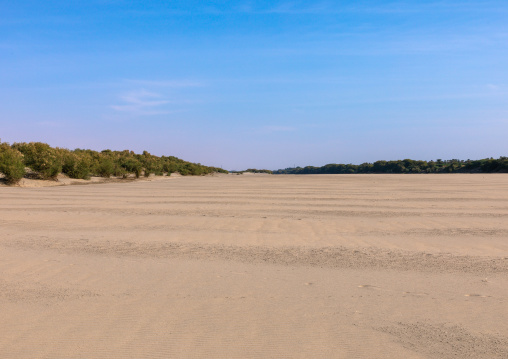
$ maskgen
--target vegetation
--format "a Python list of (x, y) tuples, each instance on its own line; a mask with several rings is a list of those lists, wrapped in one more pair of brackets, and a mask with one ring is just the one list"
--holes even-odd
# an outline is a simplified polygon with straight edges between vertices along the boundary
[(39, 174), (42, 179), (55, 179), (58, 174), (62, 171), (62, 159), (57, 149), (52, 148), (47, 144), (39, 142), (32, 142), (30, 143), (16, 143), (12, 145), (12, 148), (19, 151), (23, 156), (23, 161), (26, 167), (28, 167)]
[(52, 148), (47, 144), (39, 142), (31, 142), (29, 143), (15, 143), (11, 146), (6, 143), (0, 143), (0, 173), (4, 174), (5, 180), (10, 184), (16, 184), (25, 174), (25, 167), (27, 167), (42, 179), (55, 179), (62, 172), (71, 178), (82, 179), (88, 179), (92, 176), (99, 176), (108, 178), (112, 176), (127, 178), (130, 174), (138, 178), (142, 175), (148, 177), (151, 173), (160, 176), (177, 172), (183, 175), (203, 175), (215, 172), (229, 173), (228, 171), (218, 168), (188, 162), (172, 156), (156, 156), (144, 151), (141, 155), (128, 150), (120, 151), (104, 150), (100, 152), (86, 149), (79, 149), (71, 150), (60, 148)]
[(270, 174), (274, 173), (270, 170), (264, 169), (248, 169), (245, 171), (243, 172), (256, 173), (264, 173)]
[(232, 173), (240, 174), (245, 173), (263, 173), (272, 174), (273, 172), (273, 171), (265, 169), (246, 169), (248, 170), (240, 171), (232, 171)]
[[(55, 179), (59, 173), (63, 173), (71, 178), (82, 179), (88, 179), (92, 176), (101, 176), (107, 178), (113, 176), (125, 178), (131, 176), (138, 178), (143, 175), (147, 177), (151, 174), (158, 176), (178, 172), (183, 175), (203, 175), (215, 172), (229, 173), (221, 168), (204, 166), (198, 163), (191, 163), (172, 156), (156, 156), (144, 151), (141, 155), (128, 150), (120, 151), (104, 150), (100, 152), (86, 149), (79, 149), (71, 150), (60, 148), (52, 148), (48, 144), (37, 142), (8, 144), (0, 142), (0, 173), (4, 175), (4, 180), (9, 184), (17, 184), (25, 174), (25, 166), (42, 179)], [(453, 160), (420, 161), (408, 159), (393, 161), (379, 161), (357, 165), (349, 164), (330, 164), (320, 167), (311, 166), (281, 169), (273, 172), (265, 169), (249, 169), (235, 173), (312, 174), (384, 173), (508, 173), (508, 157), (501, 157), (497, 159), (491, 158), (476, 160)]]
[(18, 150), (12, 149), (9, 145), (4, 143), (0, 143), (0, 173), (3, 173), (6, 181), (9, 184), (15, 184), (19, 182), (23, 177), (25, 173), (24, 165), (23, 160), (23, 156)]
[(347, 164), (330, 164), (320, 167), (311, 166), (281, 169), (273, 172), (275, 174), (337, 174), (360, 173), (503, 173), (508, 173), (508, 157), (501, 157), (497, 159), (492, 158), (477, 160), (462, 160), (454, 159), (450, 160), (422, 161), (408, 159), (392, 161), (377, 161), (373, 163), (363, 163), (359, 165)]

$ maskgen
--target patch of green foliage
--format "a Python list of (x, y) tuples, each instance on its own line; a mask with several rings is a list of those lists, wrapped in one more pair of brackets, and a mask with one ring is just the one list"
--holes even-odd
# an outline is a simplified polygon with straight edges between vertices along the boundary
[(232, 171), (232, 173), (240, 174), (245, 173), (261, 173), (272, 174), (273, 172), (273, 171), (265, 169), (253, 169), (252, 168), (242, 171)]
[(320, 167), (308, 166), (282, 169), (272, 172), (275, 174), (337, 174), (360, 173), (504, 173), (508, 173), (508, 157), (501, 157), (497, 159), (466, 160), (468, 161), (455, 159), (449, 160), (423, 161), (407, 159), (392, 161), (377, 161), (373, 163), (363, 163), (359, 165), (347, 164), (330, 164)]
[(265, 169), (248, 169), (243, 172), (256, 173), (263, 173), (272, 174), (273, 172), (273, 171)]
[(16, 184), (22, 179), (25, 174), (24, 164), (23, 159), (23, 155), (18, 151), (10, 147), (10, 145), (6, 143), (0, 143), (0, 173), (3, 173), (7, 184)]
[(67, 175), (71, 178), (80, 179), (90, 179), (90, 163), (88, 158), (80, 156), (75, 153), (68, 151), (63, 150), (61, 155), (63, 159), (62, 172)]
[(33, 142), (29, 143), (14, 143), (11, 147), (22, 153), (25, 166), (38, 173), (39, 176), (43, 179), (56, 179), (57, 175), (62, 172), (62, 163), (63, 159), (58, 153), (57, 149), (52, 148), (47, 144), (39, 142)]
[(31, 142), (29, 143), (14, 143), (11, 147), (7, 144), (0, 144), (0, 171), (9, 183), (15, 183), (24, 176), (24, 167), (28, 167), (43, 179), (55, 179), (59, 173), (63, 173), (71, 178), (88, 179), (92, 176), (100, 176), (108, 178), (112, 176), (125, 178), (132, 175), (138, 178), (143, 174), (148, 177), (152, 173), (158, 176), (179, 172), (183, 175), (203, 175), (215, 172), (229, 173), (221, 168), (204, 166), (200, 164), (191, 163), (172, 156), (156, 156), (144, 151), (141, 155), (128, 150), (120, 151), (104, 150), (100, 152), (87, 149), (79, 149), (71, 150), (60, 148), (52, 148), (47, 144), (39, 142)]

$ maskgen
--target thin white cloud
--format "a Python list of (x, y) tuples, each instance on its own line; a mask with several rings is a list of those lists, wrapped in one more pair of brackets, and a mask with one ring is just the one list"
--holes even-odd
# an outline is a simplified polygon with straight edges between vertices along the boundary
[(145, 116), (150, 115), (155, 115), (171, 113), (163, 108), (163, 106), (171, 102), (162, 97), (160, 94), (141, 89), (142, 90), (132, 91), (122, 95), (119, 97), (124, 103), (117, 105), (111, 105), (110, 107), (116, 111), (128, 113), (132, 115), (141, 115)]
[(327, 13), (332, 10), (331, 6), (327, 3), (323, 2), (322, 3), (314, 4), (311, 6), (306, 5), (302, 6), (297, 3), (293, 1), (284, 1), (275, 4), (270, 7), (260, 8), (262, 7), (256, 7), (250, 2), (246, 2), (236, 7), (234, 11), (242, 13), (257, 15), (270, 14), (292, 15), (301, 14), (323, 14)]
[(123, 79), (116, 85), (126, 89), (139, 88), (136, 90), (126, 91), (118, 95), (119, 102), (108, 106), (118, 113), (133, 116), (146, 116), (167, 114), (185, 111), (182, 107), (193, 102), (182, 97), (178, 92), (185, 89), (199, 88), (205, 85), (201, 82), (186, 79), (168, 80), (136, 79)]
[(506, 7), (502, 6), (496, 1), (463, 1), (440, 0), (423, 3), (410, 3), (403, 1), (394, 1), (390, 3), (378, 5), (374, 2), (371, 4), (354, 4), (350, 5), (328, 1), (323, 1), (309, 5), (308, 3), (300, 1), (282, 1), (272, 3), (270, 7), (255, 6), (255, 2), (249, 1), (244, 2), (232, 9), (226, 9), (215, 6), (208, 6), (201, 8), (201, 12), (217, 15), (226, 15), (237, 12), (253, 15), (280, 14), (281, 15), (297, 15), (308, 14), (325, 15), (347, 13), (366, 13), (383, 15), (384, 14), (406, 14), (428, 12), (506, 12)]
[(488, 84), (486, 85), (488, 89), (493, 91), (497, 91), (501, 90), (502, 87), (500, 85), (494, 84)]
[(441, 1), (422, 2), (415, 2), (397, 1), (376, 5), (374, 2), (373, 5), (362, 4), (349, 6), (342, 6), (326, 9), (330, 12), (335, 13), (368, 13), (381, 15), (386, 14), (413, 14), (427, 12), (506, 12), (506, 6), (500, 5), (498, 1), (466, 1), (462, 0), (458, 1), (445, 0)]
[(247, 1), (247, 2), (242, 3), (237, 6), (236, 6), (235, 10), (239, 12), (245, 13), (249, 13), (255, 10), (251, 1)]
[(124, 81), (128, 83), (143, 86), (163, 87), (172, 88), (180, 88), (197, 87), (201, 87), (205, 86), (204, 83), (196, 81), (190, 80), (154, 80), (132, 79), (125, 79)]

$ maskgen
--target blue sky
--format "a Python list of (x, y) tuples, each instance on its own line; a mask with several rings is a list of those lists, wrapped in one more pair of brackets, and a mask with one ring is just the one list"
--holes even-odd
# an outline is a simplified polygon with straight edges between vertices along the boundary
[(190, 161), (232, 169), (259, 168), (277, 169), (294, 166), (371, 162), (381, 159), (485, 158), (508, 154), (508, 1), (500, 1), (189, 1), (128, 1), (116, 0), (62, 1), (0, 1), (0, 139), (5, 142), (43, 141), (58, 147), (147, 151), (159, 155), (174, 155)]

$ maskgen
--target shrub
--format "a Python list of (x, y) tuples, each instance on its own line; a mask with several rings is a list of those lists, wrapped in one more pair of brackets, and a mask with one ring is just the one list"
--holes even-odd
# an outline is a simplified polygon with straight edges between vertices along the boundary
[(16, 150), (11, 148), (7, 143), (0, 143), (0, 173), (4, 174), (6, 182), (9, 184), (15, 184), (19, 182), (23, 177), (25, 173), (23, 160), (23, 156), (20, 152)]
[(119, 151), (105, 150), (98, 152), (93, 150), (77, 149), (72, 151), (60, 148), (51, 148), (48, 144), (37, 142), (30, 143), (17, 143), (12, 146), (13, 150), (18, 150), (22, 155), (24, 165), (37, 172), (40, 178), (55, 178), (61, 171), (72, 178), (88, 179), (91, 174), (105, 177), (109, 177), (113, 175), (127, 177), (128, 173), (133, 173), (139, 178), (143, 172), (146, 177), (153, 173), (160, 176), (166, 173), (180, 172), (184, 175), (201, 175), (217, 171), (228, 173), (221, 169), (190, 163), (173, 156), (155, 156), (146, 151), (139, 155), (129, 150)]
[(113, 175), (117, 177), (121, 177), (126, 178), (127, 176), (127, 172), (122, 166), (117, 163), (115, 163), (114, 166)]
[(136, 178), (139, 178), (141, 174), (142, 170), (142, 166), (140, 162), (136, 159), (132, 158), (123, 158), (121, 161), (121, 165), (126, 171), (130, 173), (134, 173), (136, 176)]
[(163, 160), (160, 158), (156, 156), (152, 155), (148, 152), (147, 151), (143, 151), (143, 153), (139, 158), (144, 168), (144, 176), (148, 178), (150, 174), (161, 175), (163, 175), (164, 170), (163, 167)]
[(99, 176), (108, 178), (112, 175), (113, 175), (115, 171), (115, 167), (113, 161), (109, 159), (103, 159), (99, 164), (97, 168), (97, 173)]
[(82, 158), (78, 160), (73, 173), (74, 177), (72, 178), (85, 179), (90, 179), (90, 167), (89, 162), (86, 158)]
[(63, 156), (62, 174), (63, 173), (67, 174), (70, 178), (81, 179), (90, 179), (90, 165), (88, 159), (85, 157), (80, 157), (74, 153), (68, 152)]
[(22, 153), (24, 162), (26, 166), (37, 172), (42, 179), (55, 179), (62, 169), (62, 160), (55, 149), (44, 143), (38, 142), (33, 142), (29, 143), (15, 143), (12, 147)]
[(66, 153), (63, 155), (62, 168), (62, 173), (67, 174), (70, 178), (71, 176), (72, 171), (73, 172), (77, 162), (77, 156), (71, 153)]
[(178, 171), (178, 167), (175, 163), (171, 162), (165, 162), (163, 165), (163, 172), (167, 172), (168, 174), (168, 175), (174, 172), (176, 172)]

